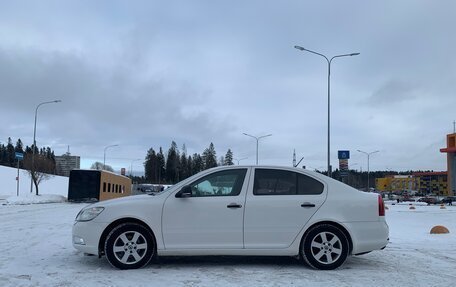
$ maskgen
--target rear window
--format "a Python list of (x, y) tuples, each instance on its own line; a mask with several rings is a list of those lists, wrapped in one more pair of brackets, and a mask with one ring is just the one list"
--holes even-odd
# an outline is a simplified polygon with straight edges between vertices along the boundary
[(255, 169), (255, 176), (253, 195), (303, 195), (320, 194), (323, 192), (324, 186), (321, 182), (310, 177), (299, 173), (284, 170), (266, 169)]
[(308, 194), (308, 195), (312, 194), (312, 195), (316, 194), (320, 194), (323, 192), (324, 186), (322, 183), (315, 179), (308, 176), (302, 174), (298, 174), (298, 190), (297, 194)]

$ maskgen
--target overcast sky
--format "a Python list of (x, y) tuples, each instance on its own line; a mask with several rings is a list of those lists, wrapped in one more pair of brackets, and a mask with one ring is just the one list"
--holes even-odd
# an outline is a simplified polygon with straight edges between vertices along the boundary
[(367, 170), (367, 157), (355, 150), (381, 151), (371, 156), (370, 170), (446, 170), (446, 155), (438, 151), (446, 145), (445, 135), (453, 132), (453, 122), (456, 118), (456, 72), (455, 1), (168, 1), (6, 1), (0, 0), (0, 143), (21, 138), (26, 145), (32, 145), (35, 107), (41, 102), (59, 99), (61, 103), (41, 106), (38, 111), (36, 145), (52, 147), (58, 155), (65, 153), (68, 145), (72, 154), (81, 156), (83, 168), (96, 161), (103, 161), (104, 147), (115, 144), (120, 145), (107, 149), (106, 163), (114, 167), (141, 170), (142, 160), (150, 148), (167, 150), (173, 140), (181, 147), (185, 143), (188, 154), (201, 153), (213, 141), (218, 156), (223, 156), (230, 147), (237, 159), (247, 157), (241, 164), (255, 164), (255, 140), (244, 135), (273, 135), (260, 141), (260, 164), (291, 165), (294, 148), (299, 159), (304, 156), (303, 164), (310, 168), (327, 169), (327, 64), (324, 58), (292, 48), (296, 45), (330, 56), (358, 52), (360, 56), (336, 58), (331, 65), (331, 164), (338, 168), (337, 150), (351, 150), (350, 168)]

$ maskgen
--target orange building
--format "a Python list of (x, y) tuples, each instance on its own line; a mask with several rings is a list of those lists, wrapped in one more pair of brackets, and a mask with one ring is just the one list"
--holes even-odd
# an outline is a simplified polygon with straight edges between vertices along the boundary
[(447, 181), (448, 189), (447, 194), (452, 196), (456, 194), (456, 133), (452, 133), (447, 135), (447, 147), (445, 148), (440, 149), (440, 152), (445, 153), (447, 153)]

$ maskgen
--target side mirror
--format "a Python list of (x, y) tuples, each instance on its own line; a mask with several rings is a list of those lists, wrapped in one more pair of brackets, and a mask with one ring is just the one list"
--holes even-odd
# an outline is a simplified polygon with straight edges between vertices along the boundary
[(190, 185), (185, 185), (176, 195), (175, 197), (178, 198), (185, 198), (192, 197), (192, 189)]

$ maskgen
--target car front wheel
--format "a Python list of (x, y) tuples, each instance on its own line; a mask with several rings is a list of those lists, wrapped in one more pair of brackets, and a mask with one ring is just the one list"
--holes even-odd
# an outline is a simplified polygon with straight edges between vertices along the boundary
[(111, 265), (120, 269), (133, 269), (140, 268), (149, 263), (156, 253), (156, 245), (153, 236), (149, 230), (140, 224), (132, 223), (125, 223), (119, 225), (112, 230), (108, 235), (105, 242), (105, 253), (108, 260)]
[(340, 267), (347, 259), (349, 251), (349, 244), (346, 235), (338, 228), (332, 225), (326, 224), (322, 224), (313, 227), (304, 235), (301, 247), (301, 256), (307, 264), (314, 268), (324, 270), (331, 270)]

